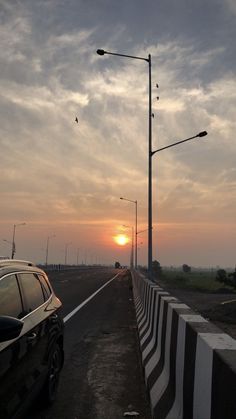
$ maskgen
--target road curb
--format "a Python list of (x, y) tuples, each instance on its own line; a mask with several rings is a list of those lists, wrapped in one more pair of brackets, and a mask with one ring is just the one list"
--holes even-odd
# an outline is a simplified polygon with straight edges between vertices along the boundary
[(134, 299), (141, 352), (146, 384), (150, 398), (153, 419), (232, 419), (236, 417), (236, 340), (227, 335), (188, 306), (182, 303), (159, 286), (152, 283), (137, 271), (133, 271), (132, 275)]

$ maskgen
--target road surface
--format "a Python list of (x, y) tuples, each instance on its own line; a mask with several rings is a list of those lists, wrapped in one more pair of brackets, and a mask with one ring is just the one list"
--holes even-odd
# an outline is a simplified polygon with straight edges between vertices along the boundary
[(131, 281), (128, 271), (103, 268), (91, 269), (73, 270), (49, 274), (54, 290), (63, 303), (63, 316), (65, 320), (65, 362), (61, 377), (57, 400), (51, 408), (44, 408), (39, 400), (34, 403), (27, 419), (114, 419), (123, 418), (125, 412), (139, 412), (139, 419), (150, 419), (150, 409), (147, 400), (141, 364), (133, 299)]

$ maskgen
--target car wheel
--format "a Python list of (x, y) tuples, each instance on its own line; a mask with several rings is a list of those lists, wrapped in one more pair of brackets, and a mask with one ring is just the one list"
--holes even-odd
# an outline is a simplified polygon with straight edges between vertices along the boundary
[(49, 362), (48, 375), (46, 385), (44, 389), (44, 395), (46, 400), (45, 400), (47, 404), (52, 404), (54, 401), (56, 397), (59, 381), (60, 373), (63, 361), (63, 357), (61, 347), (57, 344), (56, 344), (53, 349)]

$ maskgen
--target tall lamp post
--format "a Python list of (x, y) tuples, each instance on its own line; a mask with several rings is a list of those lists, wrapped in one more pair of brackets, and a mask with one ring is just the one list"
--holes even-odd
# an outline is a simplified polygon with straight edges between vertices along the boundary
[(198, 134), (194, 136), (162, 148), (157, 150), (152, 151), (152, 106), (151, 83), (152, 78), (151, 75), (151, 55), (149, 54), (147, 58), (116, 53), (109, 52), (102, 49), (98, 49), (97, 54), (102, 56), (106, 54), (140, 60), (148, 62), (149, 86), (149, 94), (148, 92), (149, 100), (149, 122), (148, 145), (148, 276), (151, 281), (153, 279), (152, 270), (152, 224), (152, 156), (156, 153), (165, 149), (179, 144), (190, 140), (194, 138), (201, 137), (207, 135), (207, 131), (203, 131)]
[(24, 223), (14, 224), (13, 231), (12, 246), (12, 251), (11, 258), (14, 259), (15, 251), (16, 253), (15, 237), (16, 231), (16, 227), (26, 225), (25, 221)]
[(148, 63), (149, 87), (148, 98), (149, 96), (148, 122), (149, 120), (148, 127), (149, 127), (148, 132), (148, 271), (149, 279), (153, 278), (152, 277), (152, 153), (152, 107), (151, 84), (151, 54), (149, 54), (147, 58), (116, 53), (109, 52), (102, 49), (98, 49), (97, 54), (102, 56), (106, 54), (128, 58), (145, 61)]
[(47, 237), (46, 250), (46, 257), (45, 264), (46, 268), (48, 264), (48, 258), (49, 246), (49, 242), (50, 238), (53, 238), (57, 236), (54, 235), (49, 236)]
[(68, 242), (70, 243), (66, 243), (65, 246), (65, 265), (67, 265), (67, 260), (68, 246), (72, 244), (72, 242)]
[(135, 269), (137, 269), (137, 233), (138, 235), (137, 228), (137, 200), (132, 200), (122, 197), (119, 198), (122, 200), (124, 200), (135, 204)]

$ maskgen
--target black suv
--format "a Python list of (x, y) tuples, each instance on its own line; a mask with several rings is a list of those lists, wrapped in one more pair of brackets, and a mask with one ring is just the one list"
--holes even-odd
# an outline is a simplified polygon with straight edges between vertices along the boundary
[(64, 325), (60, 313), (62, 304), (55, 295), (45, 272), (35, 266), (31, 262), (12, 260), (0, 260), (0, 418), (4, 419), (21, 417), (36, 396), (41, 393), (45, 402), (52, 403), (55, 399), (60, 372), (63, 365), (64, 356), (63, 347), (63, 333)]

